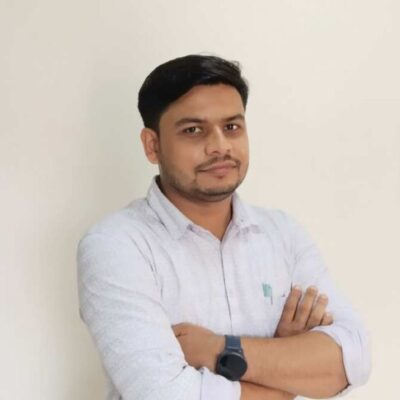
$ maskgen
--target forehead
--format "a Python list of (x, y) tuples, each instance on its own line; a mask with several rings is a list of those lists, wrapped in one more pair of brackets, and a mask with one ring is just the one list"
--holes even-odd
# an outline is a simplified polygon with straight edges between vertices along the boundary
[(160, 124), (165, 123), (169, 124), (184, 117), (193, 117), (210, 120), (224, 119), (240, 113), (244, 114), (244, 106), (240, 94), (234, 87), (223, 84), (218, 84), (214, 85), (199, 85), (194, 87), (169, 106), (167, 110), (163, 113), (160, 120)]

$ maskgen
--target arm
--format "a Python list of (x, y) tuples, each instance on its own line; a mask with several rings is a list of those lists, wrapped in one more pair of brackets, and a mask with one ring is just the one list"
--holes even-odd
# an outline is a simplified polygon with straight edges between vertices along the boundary
[(124, 400), (207, 400), (217, 398), (223, 400), (240, 400), (240, 383), (232, 382), (203, 368), (199, 371), (188, 365), (171, 328), (171, 324), (162, 306), (156, 274), (149, 258), (141, 252), (131, 238), (109, 236), (102, 233), (90, 233), (81, 240), (78, 250), (78, 279), (79, 303), (82, 318), (87, 325), (101, 357), (105, 369), (119, 393)]
[[(183, 323), (172, 326), (172, 328), (180, 344), (185, 355), (186, 361), (194, 368), (206, 371), (213, 376), (225, 380), (227, 379), (215, 374), (215, 364), (218, 354), (224, 349), (224, 336), (218, 335), (206, 328), (190, 323)], [(240, 400), (291, 400), (295, 398), (295, 395), (276, 389), (262, 386), (248, 382), (240, 382), (241, 393)], [(215, 392), (210, 390), (210, 395), (203, 398), (208, 399), (220, 399)], [(226, 397), (227, 400), (230, 400), (234, 397)], [(235, 384), (240, 385), (237, 381)]]
[(292, 263), (291, 275), (293, 284), (303, 287), (314, 285), (329, 298), (329, 304), (327, 310), (333, 317), (334, 322), (328, 326), (316, 326), (310, 332), (320, 332), (325, 334), (337, 344), (341, 352), (343, 365), (348, 383), (346, 393), (358, 386), (365, 384), (369, 378), (371, 367), (371, 360), (369, 340), (369, 334), (360, 317), (355, 311), (347, 299), (340, 293), (331, 277), (317, 246), (311, 237), (298, 222), (288, 215), (284, 215), (290, 236), (290, 243)]
[(290, 393), (275, 389), (269, 388), (251, 383), (247, 382), (241, 382), (241, 395), (240, 400), (293, 400), (296, 396)]
[(263, 385), (270, 386), (311, 397), (329, 397), (340, 391), (348, 384), (343, 365), (341, 350), (337, 344), (327, 336), (318, 332), (306, 333), (317, 326), (329, 326), (332, 322), (331, 316), (324, 312), (329, 301), (326, 295), (317, 296), (317, 288), (309, 287), (302, 299), (302, 292), (295, 286), (288, 297), (279, 323), (275, 335), (275, 339), (262, 339), (242, 338), (242, 346), (248, 362), (248, 370), (242, 379)]
[(247, 381), (313, 398), (323, 398), (333, 396), (346, 387), (347, 381), (343, 365), (341, 351), (338, 345), (328, 336), (322, 333), (310, 332), (286, 338), (265, 339), (259, 338), (242, 338), (242, 345), (248, 364), (248, 369), (242, 379)]
[[(257, 382), (263, 382), (271, 386), (312, 397), (332, 396), (343, 390), (348, 385), (346, 392), (357, 386), (364, 384), (368, 380), (371, 366), (370, 358), (369, 337), (358, 315), (337, 289), (327, 270), (317, 246), (303, 228), (291, 217), (281, 212), (281, 219), (276, 223), (282, 227), (281, 231), (290, 262), (289, 272), (292, 284), (305, 288), (311, 285), (315, 286), (330, 299), (328, 310), (333, 317), (334, 322), (328, 326), (319, 326), (312, 328), (310, 332), (289, 338), (281, 339), (266, 339), (259, 341), (251, 339), (243, 346), (246, 355), (246, 347), (250, 357), (248, 379), (253, 379)], [(275, 363), (275, 368), (288, 377), (285, 385), (279, 381), (279, 375), (273, 383), (268, 373), (273, 373), (271, 363)], [(327, 383), (327, 387), (322, 388), (315, 376)], [(272, 351), (273, 357), (269, 356)]]
[[(274, 337), (288, 337), (304, 333), (317, 326), (327, 326), (333, 323), (331, 314), (325, 312), (328, 303), (328, 299), (325, 295), (318, 296), (318, 290), (314, 287), (308, 288), (302, 299), (302, 291), (297, 287), (293, 287), (285, 305)], [(293, 400), (296, 396), (291, 393), (258, 385), (243, 381), (241, 381), (242, 395), (241, 399), (252, 400), (264, 399), (281, 400)]]
[[(313, 397), (329, 397), (335, 395), (348, 385), (346, 392), (366, 382), (370, 372), (370, 353), (368, 335), (360, 319), (346, 300), (340, 295), (332, 281), (316, 247), (310, 238), (295, 221), (290, 219), (286, 222), (285, 233), (289, 232), (286, 242), (292, 261), (291, 278), (295, 286), (305, 287), (311, 285), (316, 287), (330, 299), (329, 314), (319, 314), (323, 322), (310, 327), (306, 323), (306, 329), (296, 329), (297, 311), (294, 320), (288, 324), (284, 321), (280, 322), (275, 336), (286, 336), (278, 334), (286, 331), (299, 332), (298, 337), (265, 339), (250, 338), (244, 339), (244, 353), (248, 359), (249, 369), (244, 378), (263, 385), (298, 394), (303, 394)], [(180, 343), (186, 355), (196, 357), (200, 350), (204, 352), (204, 347), (196, 348), (195, 341), (186, 341), (179, 339)], [(215, 361), (215, 350), (209, 362), (211, 369)], [(319, 382), (324, 382), (327, 386), (322, 388)], [(293, 321), (295, 329), (290, 328)], [(273, 375), (277, 369), (280, 373)], [(285, 382), (280, 376), (286, 377)], [(193, 361), (188, 358), (191, 365)], [(275, 381), (270, 377), (275, 376)]]
[[(268, 394), (268, 398), (277, 399), (285, 399), (295, 397), (289, 393), (294, 393), (311, 397), (331, 397), (344, 388), (348, 384), (343, 365), (341, 349), (329, 336), (318, 332), (308, 332), (318, 326), (327, 328), (332, 322), (332, 317), (324, 311), (328, 301), (326, 296), (317, 296), (316, 288), (310, 286), (301, 300), (302, 291), (295, 287), (291, 292), (287, 300), (279, 323), (274, 338), (270, 339), (262, 338), (242, 338), (242, 345), (248, 364), (248, 370), (242, 378), (242, 398), (257, 399)], [(188, 323), (173, 325), (173, 329), (189, 364), (197, 368), (204, 366), (214, 372), (217, 357), (224, 349), (225, 338), (203, 327)], [(255, 385), (247, 387), (249, 381)]]
[[(309, 287), (302, 299), (302, 291), (295, 287), (291, 291), (286, 303), (274, 337), (287, 337), (304, 333), (317, 326), (325, 326), (332, 323), (332, 318), (325, 311), (328, 301), (327, 297), (322, 295), (318, 296), (316, 288)], [(218, 354), (224, 349), (224, 337), (216, 334), (210, 330), (200, 326), (188, 323), (184, 323), (173, 326), (174, 332), (184, 352), (186, 360), (193, 366), (197, 368), (204, 366), (215, 372), (215, 364)], [(252, 400), (264, 399), (277, 400), (293, 399), (295, 395), (285, 391), (242, 381), (241, 383), (242, 393), (241, 399)]]

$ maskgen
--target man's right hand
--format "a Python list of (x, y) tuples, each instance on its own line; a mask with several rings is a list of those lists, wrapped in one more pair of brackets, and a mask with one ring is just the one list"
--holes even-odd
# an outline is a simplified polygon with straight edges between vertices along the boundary
[(274, 337), (286, 337), (295, 335), (306, 332), (317, 326), (324, 326), (332, 324), (333, 318), (331, 314), (326, 312), (325, 311), (328, 304), (328, 298), (325, 294), (318, 295), (318, 289), (314, 286), (310, 286), (306, 291), (302, 299), (302, 289), (298, 286), (294, 286), (291, 291), (285, 304), (282, 315), (275, 333)]
[[(302, 291), (300, 287), (295, 286), (292, 289), (285, 304), (280, 321), (275, 333), (274, 337), (284, 337), (293, 336), (301, 333), (306, 332), (316, 326), (326, 325), (330, 325), (333, 321), (331, 314), (325, 312), (328, 302), (327, 296), (318, 294), (317, 288), (312, 286), (307, 289), (302, 299)], [(261, 400), (267, 398), (273, 400), (294, 400), (296, 395), (283, 391), (247, 382), (241, 381), (241, 400)]]

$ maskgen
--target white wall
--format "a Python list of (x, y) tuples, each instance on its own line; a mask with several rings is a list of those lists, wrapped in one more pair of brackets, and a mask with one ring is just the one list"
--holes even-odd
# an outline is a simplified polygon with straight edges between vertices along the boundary
[(251, 170), (240, 191), (242, 197), (256, 204), (284, 209), (299, 219), (317, 240), (336, 280), (362, 314), (373, 335), (374, 370), (369, 384), (348, 398), (370, 400), (393, 398), (397, 393), (397, 367), (400, 354), (398, 312), (400, 193), (400, 55), (400, 3), (395, 0), (366, 1), (356, 0), (241, 1), (237, 0), (168, 1), (160, 0), (103, 1), (3, 0), (0, 7), (0, 264), (1, 270), (0, 399), (82, 400), (103, 398), (103, 378), (99, 359), (86, 330), (78, 317), (75, 256), (76, 243), (88, 227), (104, 215), (127, 204), (132, 198), (144, 195), (155, 169), (147, 164), (139, 141), (141, 122), (136, 108), (137, 91), (148, 72), (162, 61), (190, 53), (209, 52), (241, 62), (251, 86), (248, 120), (252, 150)]

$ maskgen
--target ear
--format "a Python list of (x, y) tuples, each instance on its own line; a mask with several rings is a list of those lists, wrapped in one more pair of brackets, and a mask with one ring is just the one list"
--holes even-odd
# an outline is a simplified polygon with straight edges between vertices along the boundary
[(159, 164), (159, 159), (158, 155), (159, 151), (159, 137), (157, 133), (153, 130), (149, 128), (143, 128), (141, 132), (141, 139), (146, 157), (153, 164)]

